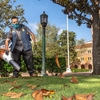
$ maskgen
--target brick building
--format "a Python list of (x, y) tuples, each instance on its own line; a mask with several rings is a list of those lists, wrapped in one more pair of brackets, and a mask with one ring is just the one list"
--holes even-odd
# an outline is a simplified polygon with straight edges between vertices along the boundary
[(75, 62), (77, 63), (74, 63), (73, 67), (75, 68), (82, 69), (88, 69), (92, 70), (92, 41), (88, 42), (87, 42), (81, 45), (77, 45), (75, 48), (75, 49), (77, 53), (77, 58), (79, 59), (79, 63)]

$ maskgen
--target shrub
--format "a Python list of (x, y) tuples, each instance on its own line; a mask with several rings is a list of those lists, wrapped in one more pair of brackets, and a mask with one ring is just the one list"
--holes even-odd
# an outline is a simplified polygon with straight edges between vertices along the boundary
[(72, 72), (89, 72), (89, 69), (77, 69), (73, 68), (72, 70), (71, 68)]
[(11, 65), (3, 60), (0, 60), (0, 70), (1, 76), (8, 76), (10, 72), (11, 73), (13, 69), (13, 67)]

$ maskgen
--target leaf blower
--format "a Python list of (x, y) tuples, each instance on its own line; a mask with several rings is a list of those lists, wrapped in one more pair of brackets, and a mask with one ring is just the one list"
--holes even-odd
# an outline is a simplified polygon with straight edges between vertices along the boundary
[(21, 70), (19, 65), (13, 60), (11, 56), (11, 52), (9, 52), (8, 56), (5, 52), (7, 51), (3, 48), (0, 48), (0, 59), (3, 59), (4, 60), (11, 65), (17, 70), (20, 71)]

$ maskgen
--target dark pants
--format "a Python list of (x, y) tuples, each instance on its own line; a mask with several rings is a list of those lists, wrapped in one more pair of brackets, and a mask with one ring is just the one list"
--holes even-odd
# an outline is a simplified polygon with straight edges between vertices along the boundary
[[(33, 60), (33, 55), (32, 50), (24, 51), (20, 51), (16, 49), (14, 49), (12, 53), (12, 56), (14, 60), (17, 64), (19, 64), (20, 67), (21, 65), (21, 54), (23, 57), (23, 59), (26, 65), (28, 71), (31, 76), (34, 72), (33, 69), (34, 69)], [(19, 70), (18, 72), (15, 68), (13, 71), (13, 75), (17, 77), (19, 76)]]

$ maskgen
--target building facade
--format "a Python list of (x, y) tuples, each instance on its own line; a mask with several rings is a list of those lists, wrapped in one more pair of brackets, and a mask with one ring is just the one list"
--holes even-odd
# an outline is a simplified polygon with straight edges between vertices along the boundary
[(87, 42), (81, 45), (77, 45), (75, 48), (75, 49), (77, 53), (77, 59), (80, 61), (75, 63), (74, 63), (73, 67), (75, 68), (82, 69), (87, 69), (92, 70), (93, 69), (92, 66), (92, 41), (88, 42)]

